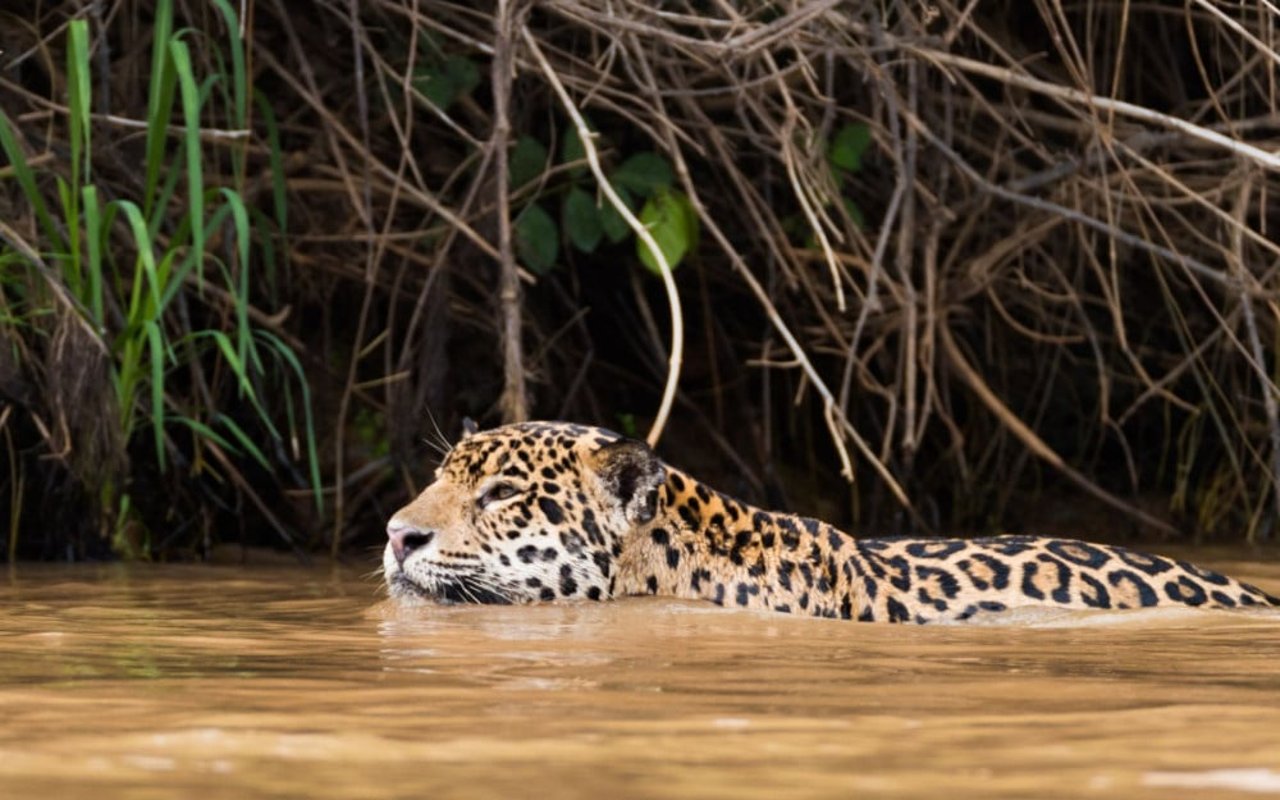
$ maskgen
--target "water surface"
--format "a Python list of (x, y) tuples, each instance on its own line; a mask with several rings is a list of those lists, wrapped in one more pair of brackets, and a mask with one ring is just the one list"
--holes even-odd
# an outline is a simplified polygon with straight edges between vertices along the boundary
[[(83, 567), (20, 566), (0, 580), (0, 797), (202, 798), (819, 797), (1199, 797), (1280, 795), (1280, 613), (1187, 611), (1021, 614), (982, 625), (936, 627), (873, 625), (746, 612), (658, 599), (537, 607), (396, 607), (383, 601), (376, 577), (330, 569), (111, 565)], [(1197, 559), (1280, 593), (1280, 562), (1254, 563), (1199, 553)]]

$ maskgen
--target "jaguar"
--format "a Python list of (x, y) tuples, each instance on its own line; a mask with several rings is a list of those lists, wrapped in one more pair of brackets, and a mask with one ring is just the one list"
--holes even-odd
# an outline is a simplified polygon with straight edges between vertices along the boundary
[(1116, 546), (1050, 537), (1004, 535), (970, 539), (919, 537), (857, 538), (817, 519), (758, 509), (724, 494), (663, 462), (646, 444), (597, 427), (561, 422), (527, 422), (480, 431), (467, 422), (462, 438), (447, 452), (430, 485), (389, 520), (383, 560), (384, 579), (390, 596), (443, 602), (509, 604), (572, 600), (603, 601), (627, 595), (655, 595), (708, 600), (718, 605), (849, 620), (922, 623), (959, 621), (1021, 607), (1044, 606), (1072, 609), (1120, 609), (1165, 606), (1224, 608), (1280, 605), (1280, 600), (1253, 586), (1193, 564)]

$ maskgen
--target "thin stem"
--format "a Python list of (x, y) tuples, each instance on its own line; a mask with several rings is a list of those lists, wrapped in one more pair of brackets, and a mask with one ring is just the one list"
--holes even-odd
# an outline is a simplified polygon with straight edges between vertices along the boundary
[(659, 408), (646, 439), (651, 448), (659, 441), (675, 399), (683, 356), (684, 336), (682, 307), (670, 265), (652, 235), (621, 199), (604, 174), (594, 142), (594, 134), (579, 111), (574, 105), (561, 81), (543, 54), (535, 39), (527, 27), (522, 27), (523, 38), (573, 123), (581, 140), (592, 172), (606, 198), (646, 247), (659, 268), (666, 291), (672, 319), (672, 344), (669, 352), (667, 381)]
[(493, 131), (490, 146), (493, 152), (500, 273), (499, 301), (502, 315), (501, 323), (504, 373), (504, 388), (500, 404), (505, 423), (528, 420), (527, 395), (522, 349), (521, 288), (512, 243), (508, 170), (508, 147), (510, 135), (509, 103), (514, 75), (513, 66), (514, 28), (517, 11), (510, 0), (499, 0), (496, 22), (496, 42), (491, 77), (494, 111)]

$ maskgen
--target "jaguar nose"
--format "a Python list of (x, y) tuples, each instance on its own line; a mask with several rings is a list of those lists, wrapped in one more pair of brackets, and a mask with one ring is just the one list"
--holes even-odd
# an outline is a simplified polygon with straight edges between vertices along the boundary
[(425, 531), (409, 523), (393, 519), (388, 523), (387, 532), (391, 547), (398, 564), (403, 564), (404, 560), (414, 551), (429, 544), (435, 537), (435, 531)]

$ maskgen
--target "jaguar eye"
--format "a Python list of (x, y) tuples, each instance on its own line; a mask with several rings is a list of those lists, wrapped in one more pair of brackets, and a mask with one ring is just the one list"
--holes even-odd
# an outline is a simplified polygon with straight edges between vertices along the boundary
[(492, 503), (510, 499), (519, 493), (517, 489), (513, 485), (506, 483), (500, 483), (491, 487), (484, 492), (479, 499), (479, 505), (483, 507)]

